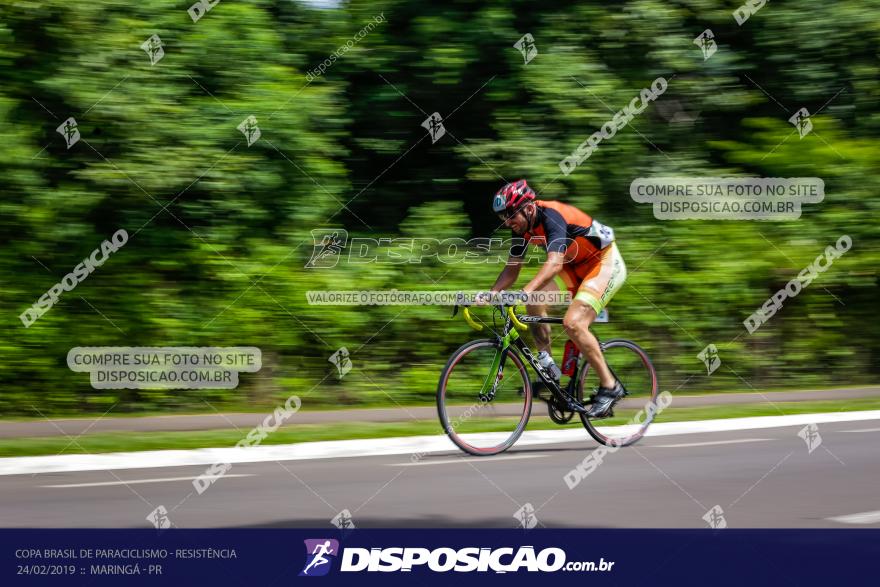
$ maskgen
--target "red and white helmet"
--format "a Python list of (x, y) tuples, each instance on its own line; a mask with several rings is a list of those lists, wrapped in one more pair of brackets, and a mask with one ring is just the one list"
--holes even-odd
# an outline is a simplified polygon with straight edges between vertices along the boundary
[(505, 185), (494, 195), (492, 206), (494, 212), (500, 213), (506, 210), (516, 210), (529, 201), (534, 201), (536, 197), (535, 193), (528, 185), (525, 179), (521, 179)]

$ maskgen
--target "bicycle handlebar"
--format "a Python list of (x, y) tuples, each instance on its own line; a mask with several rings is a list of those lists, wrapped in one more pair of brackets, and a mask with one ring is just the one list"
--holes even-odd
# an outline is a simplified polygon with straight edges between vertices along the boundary
[(507, 308), (509, 316), (513, 324), (518, 330), (523, 331), (527, 330), (527, 326), (520, 321), (518, 319), (514, 311), (513, 310), (513, 306), (508, 306)]
[(463, 309), (463, 315), (465, 320), (473, 329), (477, 331), (481, 331), (484, 329), (483, 325), (479, 324), (472, 319), (470, 315), (469, 309), (466, 305)]
[[(471, 316), (468, 306), (462, 306), (462, 313), (465, 320), (474, 330), (479, 331), (484, 330), (484, 326), (476, 322)], [(527, 330), (527, 325), (521, 322), (517, 317), (513, 309), (513, 306), (507, 306), (507, 314), (515, 328), (521, 331)]]

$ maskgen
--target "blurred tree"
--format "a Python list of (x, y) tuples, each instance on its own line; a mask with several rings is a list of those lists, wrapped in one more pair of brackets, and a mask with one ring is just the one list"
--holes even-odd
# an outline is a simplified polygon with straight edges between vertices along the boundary
[[(345, 228), (351, 238), (507, 238), (488, 206), (489, 196), (502, 182), (526, 176), (544, 198), (571, 202), (615, 228), (631, 276), (611, 307), (612, 323), (597, 327), (600, 336), (625, 335), (644, 343), (655, 358), (664, 389), (720, 390), (873, 383), (878, 376), (877, 278), (878, 108), (878, 1), (774, 1), (739, 27), (728, 8), (707, 0), (598, 2), (455, 1), (437, 4), (402, 0), (314, 3), (268, 0), (220, 2), (194, 23), (182, 4), (167, 2), (0, 0), (0, 31), (0, 157), (3, 252), (0, 256), (4, 337), (0, 343), (0, 415), (182, 409), (263, 405), (296, 392), (311, 404), (429, 402), (446, 356), (472, 334), (442, 306), (309, 306), (308, 290), (371, 289), (486, 289), (500, 269), (499, 263), (451, 264), (434, 257), (415, 263), (340, 264), (333, 268), (307, 269), (314, 228)], [(255, 345), (264, 350), (264, 368), (232, 391), (97, 391), (64, 364), (71, 346)], [(790, 222), (662, 221), (628, 195), (633, 179), (657, 176), (820, 177), (826, 182), (826, 198)], [(752, 336), (741, 322), (845, 233), (854, 247)], [(130, 242), (27, 329), (17, 317), (120, 227), (128, 231)], [(669, 81), (667, 91), (567, 176), (558, 163), (660, 75)], [(709, 378), (696, 356), (710, 342), (718, 346), (723, 367)], [(345, 345), (355, 368), (340, 381), (327, 358)], [(812, 114), (813, 131), (801, 139), (788, 120), (802, 106)], [(707, 60), (692, 40), (711, 27), (718, 50)], [(421, 123), (437, 111), (447, 133), (434, 143)], [(69, 147), (56, 127), (73, 116), (81, 138)], [(538, 50), (528, 62), (513, 45), (528, 32)]]

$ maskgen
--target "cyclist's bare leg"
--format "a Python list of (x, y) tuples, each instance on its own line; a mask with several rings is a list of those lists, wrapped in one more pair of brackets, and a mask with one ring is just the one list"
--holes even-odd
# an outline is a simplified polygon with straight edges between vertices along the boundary
[(589, 328), (597, 316), (595, 310), (581, 300), (574, 299), (569, 307), (563, 321), (563, 325), (569, 338), (573, 341), (598, 376), (600, 386), (607, 388), (613, 388), (615, 384), (615, 379), (607, 365), (604, 359), (598, 339), (590, 332)]
[[(539, 351), (545, 351), (552, 354), (551, 349), (551, 328), (549, 324), (533, 323), (529, 323), (529, 329)], [(545, 317), (548, 315), (547, 310), (547, 306), (542, 304), (537, 304), (533, 305), (526, 305), (526, 310), (529, 315), (539, 315)], [(543, 289), (543, 291), (553, 292), (559, 290), (555, 283), (551, 281)]]

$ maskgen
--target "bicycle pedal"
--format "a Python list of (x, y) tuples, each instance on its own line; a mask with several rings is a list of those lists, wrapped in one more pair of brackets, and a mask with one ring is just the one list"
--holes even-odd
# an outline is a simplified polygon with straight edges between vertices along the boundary
[(589, 406), (582, 405), (573, 401), (568, 401), (566, 410), (571, 411), (578, 413), (584, 413), (589, 410)]

